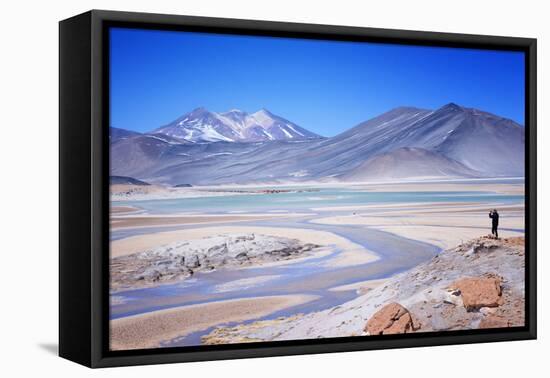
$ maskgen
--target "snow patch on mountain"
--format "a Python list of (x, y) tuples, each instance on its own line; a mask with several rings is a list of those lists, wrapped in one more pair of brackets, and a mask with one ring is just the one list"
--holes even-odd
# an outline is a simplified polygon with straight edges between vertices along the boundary
[(159, 133), (193, 142), (252, 142), (282, 140), (303, 140), (320, 138), (320, 136), (300, 127), (295, 124), (264, 109), (251, 114), (235, 109), (222, 113), (211, 112), (203, 108), (198, 108), (167, 125), (154, 130), (154, 133)]

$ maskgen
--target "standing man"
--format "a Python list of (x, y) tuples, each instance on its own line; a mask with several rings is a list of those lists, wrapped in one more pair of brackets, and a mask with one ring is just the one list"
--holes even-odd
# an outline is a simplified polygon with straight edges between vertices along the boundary
[(496, 237), (494, 238), (498, 239), (498, 231), (499, 215), (496, 209), (492, 209), (494, 210), (490, 211), (489, 216), (492, 220), (492, 234)]

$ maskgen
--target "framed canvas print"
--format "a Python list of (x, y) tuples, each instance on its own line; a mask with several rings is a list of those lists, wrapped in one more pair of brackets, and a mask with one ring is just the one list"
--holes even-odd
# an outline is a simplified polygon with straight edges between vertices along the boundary
[(536, 133), (536, 41), (532, 39), (101, 11), (92, 11), (60, 22), (60, 356), (91, 367), (191, 361), (527, 339), (536, 338)]

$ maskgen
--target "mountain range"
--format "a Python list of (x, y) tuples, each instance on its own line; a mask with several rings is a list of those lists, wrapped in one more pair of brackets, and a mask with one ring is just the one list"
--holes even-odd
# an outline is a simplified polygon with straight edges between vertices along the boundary
[(167, 125), (143, 134), (114, 128), (110, 130), (111, 152), (111, 175), (126, 176), (149, 182), (174, 185), (183, 184), (199, 185), (241, 183), (276, 183), (314, 181), (371, 181), (434, 178), (463, 178), (524, 176), (525, 131), (523, 127), (511, 120), (486, 112), (451, 103), (435, 110), (429, 110), (410, 107), (395, 108), (333, 137), (324, 138), (264, 109), (252, 114), (236, 110), (218, 114), (202, 108), (196, 109)]

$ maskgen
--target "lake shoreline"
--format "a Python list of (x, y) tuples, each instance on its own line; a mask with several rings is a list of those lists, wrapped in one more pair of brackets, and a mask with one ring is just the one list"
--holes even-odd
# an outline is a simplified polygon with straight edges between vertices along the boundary
[(143, 349), (159, 347), (161, 342), (184, 336), (189, 333), (221, 323), (236, 322), (264, 316), (281, 309), (298, 305), (314, 300), (315, 296), (279, 296), (239, 299), (178, 307), (117, 319), (110, 321), (110, 350), (119, 350)]
[[(490, 196), (473, 196), (474, 200), (467, 201), (467, 196), (456, 202), (451, 195), (444, 194), (446, 201), (426, 202), (373, 203), (354, 206), (330, 204), (326, 206), (315, 198), (330, 198), (322, 192), (307, 194), (314, 201), (300, 206), (294, 211), (286, 209), (282, 212), (268, 212), (269, 208), (261, 208), (256, 211), (224, 209), (218, 213), (199, 212), (170, 214), (152, 212), (150, 208), (140, 208), (140, 201), (134, 201), (131, 208), (111, 213), (113, 218), (130, 222), (127, 236), (111, 241), (111, 257), (126, 256), (180, 240), (197, 240), (214, 235), (239, 235), (257, 233), (279, 237), (295, 238), (304, 243), (312, 243), (331, 248), (325, 252), (288, 260), (257, 265), (200, 275), (199, 282), (184, 291), (189, 299), (204, 305), (229, 298), (238, 299), (239, 290), (262, 296), (268, 295), (271, 286), (277, 296), (286, 292), (292, 295), (310, 295), (317, 284), (298, 277), (287, 282), (284, 275), (299, 270), (301, 266), (321, 270), (328, 286), (323, 286), (322, 293), (345, 291), (360, 296), (373, 290), (402, 271), (396, 267), (410, 259), (408, 270), (430, 259), (434, 252), (419, 254), (425, 248), (445, 249), (487, 233), (489, 229), (487, 211), (496, 206), (502, 213), (501, 233), (505, 237), (520, 236), (524, 233), (523, 203), (517, 201), (504, 203), (489, 201)], [(128, 308), (127, 312), (139, 314), (139, 306), (115, 302), (114, 307)], [(223, 288), (210, 294), (199, 283), (211, 282), (213, 287)], [(178, 303), (175, 298), (172, 306), (168, 300), (153, 306), (173, 307)], [(269, 195), (275, 201), (287, 198), (287, 193)], [(138, 224), (142, 219), (153, 220), (153, 227)], [(493, 193), (515, 192), (502, 183), (501, 190)], [(248, 324), (264, 317), (259, 316), (242, 322)], [(394, 252), (389, 254), (382, 249), (392, 246)], [(114, 207), (127, 206), (126, 203), (113, 203)], [(168, 290), (182, 291), (170, 284)], [(452, 193), (460, 192), (461, 184)], [(164, 344), (170, 340), (163, 340), (157, 346)], [(390, 254), (399, 251), (400, 257)], [(490, 184), (493, 190), (499, 184)], [(417, 248), (418, 254), (409, 254)], [(144, 308), (143, 315), (151, 313)], [(253, 280), (255, 274), (262, 278)], [(264, 195), (254, 195), (258, 199)], [(358, 277), (350, 281), (348, 277)], [(115, 294), (125, 296), (124, 292)], [(205, 222), (196, 222), (198, 218)], [(288, 291), (285, 285), (293, 289)], [(194, 291), (195, 286), (201, 290)], [(205, 328), (211, 329), (215, 324)]]

